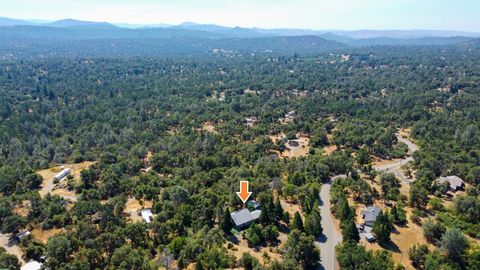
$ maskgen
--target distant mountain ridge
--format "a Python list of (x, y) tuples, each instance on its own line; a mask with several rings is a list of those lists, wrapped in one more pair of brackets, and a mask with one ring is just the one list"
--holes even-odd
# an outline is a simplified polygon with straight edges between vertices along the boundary
[(114, 25), (106, 22), (100, 22), (84, 21), (72, 19), (62, 19), (64, 20), (59, 20), (51, 23), (43, 24), (43, 26), (58, 27), (82, 27), (86, 26), (93, 27), (115, 27)]
[[(445, 45), (461, 43), (472, 39), (471, 37), (457, 36), (452, 37), (432, 36), (404, 39), (381, 36), (369, 38), (354, 38), (344, 35), (328, 32), (301, 31), (293, 30), (288, 31), (282, 35), (282, 32), (265, 32), (261, 29), (239, 28), (241, 27), (233, 28), (209, 25), (183, 24), (179, 26), (148, 28), (129, 28), (119, 27), (108, 23), (98, 22), (88, 22), (68, 19), (52, 23), (37, 25), (12, 25), (0, 26), (0, 39), (26, 40), (57, 39), (85, 40), (98, 39), (136, 39), (142, 41), (149, 39), (161, 39), (184, 38), (189, 39), (193, 38), (198, 39), (228, 39), (228, 42), (235, 40), (242, 43), (249, 42), (248, 40), (239, 41), (239, 39), (286, 37), (315, 37), (345, 45), (354, 47), (377, 46), (414, 46)], [(284, 41), (281, 39), (271, 39), (272, 41), (279, 42)], [(304, 45), (297, 44), (299, 47)]]
[(355, 30), (353, 31), (341, 31), (335, 32), (336, 34), (348, 36), (352, 38), (359, 39), (372, 38), (385, 37), (399, 39), (415, 39), (427, 37), (453, 37), (457, 36), (476, 37), (480, 37), (480, 33), (461, 31), (437, 30)]
[(192, 22), (185, 22), (178, 25), (158, 24), (136, 24), (120, 23), (96, 22), (71, 19), (64, 19), (48, 23), (40, 23), (29, 20), (22, 20), (0, 17), (0, 26), (11, 26), (26, 25), (39, 26), (62, 27), (114, 27), (134, 29), (145, 28), (161, 28), (184, 29), (216, 33), (231, 38), (236, 37), (241, 38), (279, 36), (300, 36), (311, 35), (322, 36), (327, 34), (356, 39), (382, 38), (405, 39), (417, 39), (429, 37), (444, 37), (444, 38), (461, 36), (466, 37), (480, 37), (480, 33), (461, 31), (437, 30), (367, 30), (355, 30), (351, 31), (343, 30), (320, 30), (298, 29), (291, 29), (285, 28), (271, 29), (236, 27), (230, 27), (211, 24), (200, 24)]
[(198, 30), (215, 33), (223, 35), (227, 37), (246, 38), (259, 37), (272, 36), (276, 36), (275, 34), (263, 33), (252, 28), (232, 27), (219, 26), (214, 24), (198, 24), (190, 22), (186, 22), (176, 26), (172, 26), (169, 28), (176, 28), (183, 29)]
[(347, 53), (358, 47), (383, 46), (441, 46), (463, 44), (468, 47), (477, 47), (478, 40), (473, 41), (474, 37), (464, 36), (447, 36), (457, 33), (449, 31), (433, 31), (419, 30), (412, 32), (391, 30), (379, 31), (371, 30), (349, 31), (321, 31), (297, 29), (272, 29), (228, 27), (211, 24), (199, 24), (187, 22), (179, 25), (162, 27), (123, 27), (105, 22), (94, 22), (69, 19), (52, 22), (43, 22), (29, 23), (24, 21), (5, 18), (0, 18), (0, 59), (38, 57), (53, 57), (72, 56), (83, 57), (96, 56), (100, 57), (119, 56), (156, 56), (222, 54), (232, 55), (243, 54), (266, 54), (279, 55), (333, 53)]
[(0, 17), (0, 26), (8, 26), (25, 25), (30, 25), (34, 23), (28, 21), (15, 19), (8, 18), (4, 17)]
[(42, 39), (77, 40), (106, 39), (158, 39), (181, 38), (216, 39), (223, 38), (223, 36), (215, 33), (185, 29), (159, 28), (148, 28), (134, 29), (122, 28), (114, 26), (104, 25), (74, 25), (66, 27), (38, 26), (23, 25), (21, 26), (14, 26), (0, 27), (0, 39), (18, 39), (25, 40), (32, 39), (37, 40)]

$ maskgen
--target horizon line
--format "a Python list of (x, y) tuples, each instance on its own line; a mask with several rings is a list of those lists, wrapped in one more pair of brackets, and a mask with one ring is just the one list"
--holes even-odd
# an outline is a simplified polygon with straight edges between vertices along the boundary
[(231, 28), (259, 29), (268, 30), (294, 30), (317, 31), (326, 31), (324, 32), (335, 31), (354, 32), (357, 31), (432, 31), (455, 32), (459, 32), (475, 34), (480, 34), (480, 31), (458, 30), (423, 28), (373, 28), (337, 29), (317, 29), (309, 28), (287, 27), (282, 27), (280, 26), (271, 28), (269, 27), (262, 27), (256, 26), (250, 27), (238, 25), (232, 26), (219, 24), (212, 22), (205, 23), (192, 21), (185, 21), (177, 24), (164, 22), (146, 23), (110, 22), (112, 21), (92, 20), (69, 17), (57, 19), (28, 18), (9, 17), (0, 14), (0, 18), (7, 19), (24, 21), (41, 26), (46, 26), (42, 24), (47, 24), (65, 20), (71, 20), (88, 22), (99, 23), (107, 23), (122, 28), (121, 24), (125, 25), (138, 26), (137, 28), (142, 28), (150, 26), (166, 25), (160, 28), (166, 28), (174, 26), (180, 26), (183, 24), (189, 23), (197, 25), (207, 25)]

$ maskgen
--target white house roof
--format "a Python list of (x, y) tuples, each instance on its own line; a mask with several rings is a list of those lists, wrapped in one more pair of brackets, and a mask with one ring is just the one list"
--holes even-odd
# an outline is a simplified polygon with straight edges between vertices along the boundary
[(231, 216), (236, 226), (241, 226), (241, 225), (249, 223), (259, 218), (261, 213), (261, 210), (256, 210), (251, 212), (246, 208), (239, 210), (232, 213), (231, 212)]
[(152, 221), (153, 215), (151, 209), (146, 209), (141, 211), (140, 212), (140, 213), (143, 219), (146, 223), (150, 223)]
[(30, 231), (26, 231), (19, 233), (15, 235), (19, 240), (20, 240), (29, 235), (30, 235)]
[(439, 184), (440, 183), (448, 182), (450, 186), (451, 189), (456, 190), (463, 185), (464, 182), (460, 177), (456, 176), (447, 176), (445, 177), (440, 177), (438, 180)]
[(59, 179), (59, 180), (66, 176), (66, 175), (70, 174), (71, 170), (69, 168), (65, 168), (67, 169), (64, 169), (54, 176), (55, 179)]
[(40, 270), (42, 266), (42, 263), (35, 261), (31, 261), (27, 263), (21, 267), (21, 270)]
[(248, 209), (244, 208), (244, 209), (239, 210), (232, 213), (231, 212), (231, 216), (236, 226), (240, 226), (247, 223), (251, 222), (253, 219), (252, 215)]
[(261, 214), (261, 210), (255, 210), (251, 212), (252, 218), (255, 220), (259, 218)]

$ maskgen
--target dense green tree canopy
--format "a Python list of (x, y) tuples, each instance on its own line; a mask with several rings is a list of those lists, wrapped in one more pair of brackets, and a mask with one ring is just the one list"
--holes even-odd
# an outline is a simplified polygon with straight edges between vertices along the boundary
[[(343, 61), (337, 53), (312, 55), (240, 54), (185, 57), (143, 58), (137, 57), (12, 59), (0, 61), (0, 224), (3, 233), (13, 233), (32, 228), (61, 229), (62, 233), (50, 238), (44, 247), (34, 242), (24, 247), (32, 259), (46, 254), (46, 266), (52, 269), (152, 269), (173, 259), (182, 268), (194, 263), (197, 269), (229, 268), (236, 264), (227, 242), (231, 242), (229, 214), (243, 206), (235, 193), (241, 180), (249, 180), (253, 198), (262, 203), (262, 216), (244, 233), (252, 248), (277, 244), (280, 232), (289, 234), (281, 262), (270, 262), (269, 266), (278, 269), (315, 268), (320, 258), (313, 242), (322, 232), (318, 207), (320, 186), (334, 175), (345, 174), (348, 178), (335, 180), (331, 190), (334, 215), (342, 221), (342, 232), (347, 240), (339, 249), (339, 261), (346, 270), (373, 260), (374, 267), (364, 269), (391, 269), (393, 265), (387, 254), (367, 251), (355, 244), (358, 238), (355, 228), (354, 213), (347, 200), (347, 193), (357, 202), (370, 204), (379, 196), (364, 178), (375, 179), (372, 160), (405, 157), (408, 147), (396, 138), (397, 129), (411, 127), (411, 136), (420, 146), (410, 165), (416, 173), (407, 202), (425, 217), (430, 196), (441, 191), (435, 183), (438, 176), (457, 175), (468, 184), (465, 194), (456, 198), (451, 209), (432, 209), (433, 221), (424, 220), (425, 235), (431, 243), (441, 245), (449, 254), (413, 252), (412, 257), (427, 270), (450, 263), (452, 257), (463, 257), (463, 266), (479, 257), (462, 243), (462, 232), (479, 239), (480, 127), (480, 52), (473, 42), (461, 46), (381, 47), (349, 49), (349, 61)], [(402, 226), (406, 219), (398, 179), (392, 174), (380, 175), (380, 197), (396, 205), (390, 216), (382, 214), (375, 231), (380, 242), (387, 242), (394, 223)], [(53, 195), (40, 196), (43, 180), (36, 172), (59, 164), (95, 161), (78, 175), (60, 182), (75, 196), (69, 198)], [(149, 224), (132, 222), (126, 208), (127, 201), (137, 199), (142, 207), (151, 204), (155, 219)], [(306, 155), (296, 158), (281, 158), (296, 140), (303, 137), (310, 139)], [(290, 216), (281, 205), (286, 202), (298, 204), (300, 213)], [(25, 202), (28, 213), (20, 215), (13, 210)], [(256, 261), (245, 255), (241, 263), (254, 267)], [(17, 265), (13, 258), (1, 255), (7, 265)], [(280, 121), (292, 112), (292, 121)], [(462, 230), (453, 235), (446, 227)]]

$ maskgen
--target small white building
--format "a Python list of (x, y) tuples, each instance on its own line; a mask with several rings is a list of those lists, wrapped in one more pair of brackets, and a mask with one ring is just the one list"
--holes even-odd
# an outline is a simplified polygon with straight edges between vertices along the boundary
[(15, 235), (15, 238), (19, 240), (17, 241), (21, 241), (24, 238), (31, 234), (30, 231), (27, 230), (27, 231), (22, 232)]
[(143, 219), (147, 224), (152, 222), (153, 220), (153, 214), (151, 210), (152, 209), (145, 209), (140, 211), (140, 214)]
[(40, 270), (42, 266), (42, 263), (41, 263), (37, 261), (31, 261), (27, 263), (21, 267), (21, 270)]
[(67, 168), (64, 169), (54, 176), (54, 180), (57, 180), (58, 181), (62, 179), (71, 173), (71, 169)]

